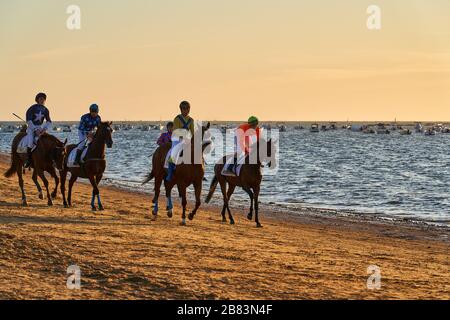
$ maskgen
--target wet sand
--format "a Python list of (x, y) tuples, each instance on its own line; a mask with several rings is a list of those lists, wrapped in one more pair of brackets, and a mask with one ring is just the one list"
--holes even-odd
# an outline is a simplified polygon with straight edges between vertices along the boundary
[[(9, 163), (8, 156), (0, 155), (0, 288), (0, 299), (450, 299), (449, 228), (415, 224), (400, 221), (391, 223), (369, 219), (323, 216), (309, 210), (287, 213), (262, 211), (261, 216), (262, 230), (246, 219), (246, 212), (235, 210), (236, 225), (222, 224), (218, 203), (201, 207), (195, 219), (185, 227), (180, 226), (179, 199), (175, 198), (174, 217), (170, 220), (162, 209), (158, 220), (154, 222), (144, 217), (149, 214), (151, 199), (148, 195), (107, 187), (101, 187), (106, 212), (92, 214), (89, 207), (91, 188), (81, 182), (75, 185), (74, 208), (64, 210), (60, 194), (53, 207), (47, 207), (46, 202), (38, 199), (36, 189), (29, 173), (25, 176), (29, 207), (21, 207), (17, 177), (7, 179), (2, 176)], [(70, 290), (66, 288), (67, 267), (74, 264), (81, 268), (81, 290)], [(379, 266), (381, 273), (381, 289), (372, 290), (367, 289), (367, 268), (371, 265)]]

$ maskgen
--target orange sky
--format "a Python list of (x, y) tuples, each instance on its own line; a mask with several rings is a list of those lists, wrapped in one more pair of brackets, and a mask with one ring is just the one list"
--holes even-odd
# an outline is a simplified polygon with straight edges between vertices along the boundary
[[(13, 120), (11, 112), (24, 114), (38, 90), (49, 94), (48, 104), (54, 120), (77, 120), (92, 102), (99, 103), (104, 120), (155, 120), (172, 118), (177, 114), (179, 102), (185, 99), (191, 101), (193, 118), (207, 120), (243, 120), (253, 113), (264, 120), (318, 121), (343, 120), (425, 120), (450, 121), (450, 0), (397, 0), (381, 1), (349, 0), (345, 1), (329, 0), (304, 1), (236, 0), (219, 1), (203, 0), (132, 0), (126, 1), (76, 0), (81, 9), (81, 30), (69, 31), (66, 27), (66, 9), (73, 1), (45, 0), (38, 1), (16, 0), (1, 0), (0, 5), (0, 90), (3, 102), (0, 111), (0, 120)], [(370, 4), (380, 5), (382, 12), (382, 30), (372, 32), (366, 28), (367, 8)]]

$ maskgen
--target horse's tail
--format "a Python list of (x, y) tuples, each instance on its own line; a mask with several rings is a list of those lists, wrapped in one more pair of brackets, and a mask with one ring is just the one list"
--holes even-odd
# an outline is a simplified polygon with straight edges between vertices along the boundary
[(11, 162), (10, 167), (4, 174), (5, 177), (7, 178), (11, 178), (15, 174), (17, 173), (18, 159), (17, 154), (14, 152), (12, 152), (11, 158)]
[(142, 183), (142, 185), (144, 185), (150, 182), (155, 176), (153, 170), (153, 168), (150, 173), (148, 173), (145, 179)]
[(217, 176), (215, 175), (211, 183), (210, 189), (208, 194), (205, 200), (206, 203), (209, 203), (214, 193), (218, 183), (219, 182)]

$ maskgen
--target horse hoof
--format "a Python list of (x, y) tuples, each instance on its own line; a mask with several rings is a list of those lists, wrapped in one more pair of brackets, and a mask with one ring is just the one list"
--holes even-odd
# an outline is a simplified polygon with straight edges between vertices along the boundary
[(226, 218), (225, 220), (224, 218), (222, 221), (222, 224), (226, 224), (227, 222)]
[(158, 211), (156, 210), (152, 210), (152, 214), (155, 215), (159, 214), (158, 213)]
[(186, 226), (186, 220), (183, 219), (180, 223), (181, 226)]
[(191, 213), (188, 215), (188, 218), (191, 222), (194, 218), (194, 215), (195, 214)]
[(157, 220), (157, 216), (155, 213), (153, 216), (152, 214), (151, 221), (156, 221)]
[(27, 201), (24, 200), (22, 203), (22, 206), (27, 207), (28, 207), (28, 205)]
[(64, 208), (67, 208), (65, 209), (70, 208), (68, 204), (64, 204)]
[(42, 200), (44, 199), (43, 194), (39, 194), (39, 199)]
[(48, 206), (51, 207), (53, 206), (53, 203), (52, 202), (48, 202)]
[(104, 207), (101, 206), (97, 209), (100, 211), (104, 211), (105, 210)]
[(258, 228), (262, 228), (263, 226), (259, 223), (257, 223), (256, 227)]
[(98, 211), (97, 210), (97, 208), (95, 206), (90, 209), (94, 212)]
[(247, 217), (247, 219), (251, 221), (252, 219), (252, 214), (248, 214)]
[(174, 211), (170, 210), (167, 212), (167, 216), (170, 218), (172, 218), (173, 214), (173, 212)]
[(235, 221), (234, 220), (230, 220), (230, 225), (235, 225)]

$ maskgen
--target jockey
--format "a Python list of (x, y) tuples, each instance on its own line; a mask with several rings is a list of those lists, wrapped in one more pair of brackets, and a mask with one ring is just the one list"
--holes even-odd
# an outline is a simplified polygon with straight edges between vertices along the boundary
[(161, 146), (171, 141), (171, 138), (173, 130), (174, 123), (172, 122), (168, 122), (166, 126), (167, 132), (162, 133), (158, 139), (157, 142), (158, 145)]
[[(182, 101), (180, 105), (180, 109), (181, 113), (173, 121), (174, 125), (173, 129), (174, 131), (179, 130), (184, 130), (188, 132), (193, 136), (194, 134), (194, 119), (189, 116), (190, 110), (190, 103), (186, 101)], [(181, 142), (182, 139), (183, 138), (172, 134), (172, 146), (169, 151), (169, 155), (168, 174), (165, 181), (171, 181), (176, 167), (175, 161), (173, 158), (172, 152), (175, 146)]]
[(235, 147), (236, 151), (234, 159), (234, 163), (229, 164), (225, 171), (223, 173), (224, 175), (235, 176), (234, 168), (238, 159), (243, 159), (250, 154), (251, 150), (251, 145), (259, 141), (261, 130), (258, 126), (259, 122), (258, 118), (252, 115), (248, 120), (248, 122), (241, 125), (235, 130)]
[(25, 168), (30, 168), (32, 161), (32, 150), (34, 146), (34, 141), (35, 135), (39, 136), (50, 128), (52, 124), (49, 111), (45, 106), (45, 104), (47, 97), (45, 93), (38, 93), (35, 99), (36, 104), (35, 104), (28, 109), (26, 113), (27, 131), (27, 148), (28, 158), (25, 164)]
[(79, 138), (79, 143), (76, 148), (77, 150), (76, 159), (74, 163), (76, 165), (80, 165), (82, 153), (88, 142), (91, 142), (94, 131), (101, 123), (101, 118), (99, 115), (99, 108), (97, 104), (93, 104), (89, 107), (90, 112), (82, 116), (80, 122), (78, 130)]

